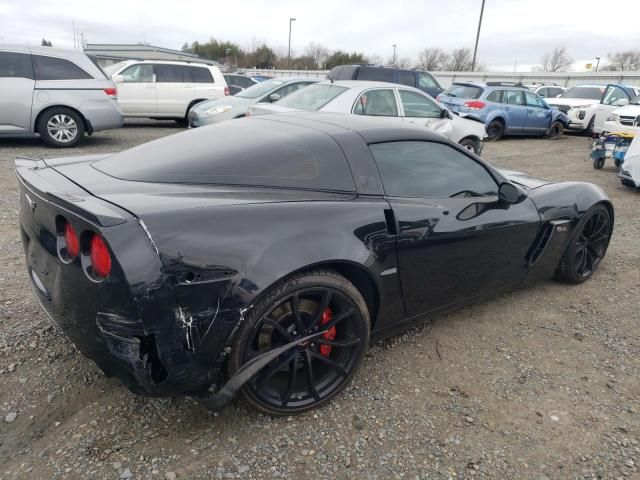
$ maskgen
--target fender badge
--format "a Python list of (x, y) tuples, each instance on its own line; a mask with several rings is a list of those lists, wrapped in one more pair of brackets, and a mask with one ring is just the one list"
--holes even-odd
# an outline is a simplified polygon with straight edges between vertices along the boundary
[(563, 232), (568, 230), (568, 227), (563, 225), (559, 225), (561, 226), (557, 226), (556, 229), (559, 232)]
[(25, 194), (25, 197), (27, 201), (32, 212), (34, 212), (36, 208), (37, 205), (36, 202), (31, 199), (28, 194)]

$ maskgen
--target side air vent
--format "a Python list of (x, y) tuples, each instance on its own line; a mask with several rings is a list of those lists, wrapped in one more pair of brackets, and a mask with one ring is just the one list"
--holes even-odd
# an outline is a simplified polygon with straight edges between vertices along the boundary
[(529, 265), (533, 265), (540, 257), (548, 244), (554, 229), (554, 225), (550, 223), (546, 223), (542, 228), (535, 240), (531, 249), (528, 255), (529, 261)]
[(387, 232), (391, 235), (397, 235), (397, 228), (396, 219), (394, 213), (392, 209), (385, 209), (384, 212), (386, 224)]

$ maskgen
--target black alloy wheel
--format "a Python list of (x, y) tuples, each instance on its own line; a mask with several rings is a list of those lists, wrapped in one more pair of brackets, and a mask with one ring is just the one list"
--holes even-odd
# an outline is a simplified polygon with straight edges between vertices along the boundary
[(500, 139), (504, 134), (505, 125), (499, 120), (493, 120), (488, 124), (486, 128), (487, 136), (487, 141), (496, 141)]
[(334, 397), (347, 385), (362, 362), (369, 342), (369, 318), (366, 305), (358, 290), (342, 276), (330, 271), (317, 271), (294, 277), (276, 287), (259, 302), (246, 319), (234, 343), (230, 364), (231, 374), (248, 361), (259, 355), (315, 333), (323, 333), (317, 338), (300, 344), (282, 354), (255, 375), (242, 389), (242, 396), (249, 404), (265, 412), (278, 415), (299, 413), (317, 407)]
[(612, 230), (610, 214), (605, 206), (598, 204), (588, 211), (578, 225), (558, 268), (557, 277), (569, 283), (581, 283), (590, 278), (597, 269), (605, 254), (610, 240)]

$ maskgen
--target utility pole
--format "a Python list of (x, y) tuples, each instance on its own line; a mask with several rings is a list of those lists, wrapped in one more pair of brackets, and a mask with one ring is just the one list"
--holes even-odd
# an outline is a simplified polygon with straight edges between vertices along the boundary
[(472, 64), (472, 71), (474, 71), (475, 70), (477, 51), (482, 22), (485, 3), (485, 0), (482, 0), (481, 10), (479, 20), (476, 38), (474, 49)]
[(296, 18), (291, 17), (289, 20), (289, 32), (288, 53), (288, 57), (287, 68), (290, 69), (291, 57), (291, 40), (292, 22), (296, 21)]
[(394, 44), (392, 45), (393, 49), (392, 65), (395, 65), (396, 61), (396, 52), (397, 46), (398, 45)]
[(599, 65), (600, 61), (600, 57), (595, 57), (596, 61), (595, 73), (596, 71), (597, 73)]

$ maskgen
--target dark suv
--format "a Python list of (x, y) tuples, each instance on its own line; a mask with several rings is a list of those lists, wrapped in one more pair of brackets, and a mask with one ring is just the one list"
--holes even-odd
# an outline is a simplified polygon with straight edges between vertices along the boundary
[(427, 72), (416, 70), (409, 70), (392, 67), (388, 67), (367, 65), (341, 65), (333, 68), (327, 76), (332, 80), (361, 80), (386, 82), (400, 84), (410, 86), (421, 90), (435, 98), (443, 89), (432, 75)]

